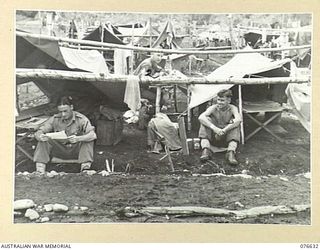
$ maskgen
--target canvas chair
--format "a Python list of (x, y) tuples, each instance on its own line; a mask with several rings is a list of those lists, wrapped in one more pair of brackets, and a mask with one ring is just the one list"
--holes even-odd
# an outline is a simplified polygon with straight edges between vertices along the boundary
[[(245, 141), (250, 139), (251, 138), (261, 130), (264, 130), (279, 141), (283, 143), (283, 139), (281, 138), (266, 126), (268, 125), (277, 118), (281, 116), (281, 113), (285, 110), (287, 109), (283, 107), (283, 106), (276, 102), (268, 100), (263, 100), (265, 101), (253, 102), (245, 102), (242, 107), (243, 109), (243, 114), (251, 120), (257, 125), (257, 128), (244, 137)], [(259, 112), (266, 113), (271, 113), (272, 115), (262, 122), (256, 119), (253, 115), (253, 113), (261, 113)]]
[[(184, 118), (181, 114), (177, 119), (178, 119), (178, 123), (179, 135), (181, 142), (181, 147), (183, 155), (189, 155), (189, 151), (187, 142), (187, 138), (185, 126)], [(167, 157), (172, 171), (174, 172), (175, 171), (173, 162), (171, 157), (171, 153), (166, 141), (165, 137), (159, 133), (159, 132), (152, 128), (151, 129), (154, 133), (155, 134), (157, 139), (156, 143), (158, 143), (161, 145), (165, 152), (165, 155), (159, 159), (161, 161)]]
[(172, 171), (173, 172), (175, 171), (173, 163), (171, 156), (170, 150), (166, 142), (166, 140), (164, 136), (163, 136), (158, 132), (152, 128), (151, 129), (154, 133), (156, 136), (157, 140), (155, 146), (155, 148), (158, 142), (164, 149), (165, 153), (165, 155), (159, 159), (161, 161), (167, 157)]
[[(283, 111), (287, 110), (287, 108), (283, 106), (279, 103), (271, 100), (264, 100), (253, 102), (243, 102), (242, 99), (241, 85), (239, 85), (239, 112), (242, 118), (246, 117), (253, 121), (257, 126), (256, 128), (247, 135), (245, 135), (244, 130), (244, 119), (242, 119), (241, 126), (241, 139), (242, 145), (248, 140), (258, 133), (259, 131), (264, 130), (270, 135), (277, 139), (278, 141), (283, 142), (284, 140), (277, 135), (270, 129), (266, 126), (268, 125), (277, 118), (280, 117)], [(254, 115), (258, 113), (263, 113), (265, 114), (270, 112), (271, 116), (267, 118), (262, 122), (257, 119)]]

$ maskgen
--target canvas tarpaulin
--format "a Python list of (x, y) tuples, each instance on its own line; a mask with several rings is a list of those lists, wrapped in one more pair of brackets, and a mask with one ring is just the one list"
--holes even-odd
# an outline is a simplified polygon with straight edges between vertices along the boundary
[(62, 47), (61, 46), (60, 50), (67, 66), (72, 69), (79, 69), (95, 73), (99, 73), (108, 74), (108, 68), (102, 55), (96, 50), (79, 50)]
[(124, 35), (129, 36), (138, 36), (146, 34), (147, 30), (148, 32), (149, 27), (148, 26), (142, 27), (138, 27), (140, 28), (136, 27), (133, 28), (129, 26), (127, 27), (118, 27), (119, 32)]
[(59, 46), (59, 42), (41, 38), (29, 38), (18, 36), (16, 45), (17, 57), (16, 66), (19, 68), (43, 68), (64, 70), (75, 69), (96, 73), (108, 73), (108, 69), (103, 57), (97, 50), (81, 50), (68, 48)]
[(24, 37), (17, 35), (16, 38), (16, 67), (21, 68), (39, 68), (62, 69), (67, 69), (57, 41), (53, 41), (46, 39), (41, 39)]
[[(275, 61), (266, 57), (265, 57), (258, 53), (244, 53), (235, 55), (231, 60), (222, 66), (218, 68), (206, 77), (208, 80), (223, 79), (240, 79), (246, 76), (253, 75), (263, 72), (282, 67), (285, 64), (291, 61), (291, 59), (287, 59)], [(232, 87), (232, 84), (221, 84), (219, 85), (191, 85), (190, 88), (191, 94), (191, 98), (189, 108), (193, 108), (201, 104), (210, 100), (215, 97), (220, 90), (224, 89), (228, 89)]]
[(311, 97), (311, 86), (306, 84), (289, 84), (286, 90), (286, 93), (288, 98), (289, 104), (293, 107), (295, 112), (294, 112), (297, 116), (300, 122), (306, 130), (310, 133), (311, 131), (310, 111)]
[[(16, 68), (41, 68), (61, 70), (71, 70), (95, 72), (100, 72), (102, 67), (104, 72), (107, 66), (101, 66), (103, 58), (101, 54), (100, 56), (98, 68), (92, 67), (93, 65), (82, 63), (79, 66), (79, 59), (80, 55), (74, 56), (74, 53), (87, 53), (77, 49), (69, 49), (74, 52), (64, 53), (60, 52), (64, 50), (60, 47), (57, 41), (50, 41), (45, 39), (31, 38), (27, 38), (17, 35), (16, 42)], [(109, 106), (123, 111), (128, 109), (127, 105), (124, 102), (124, 95), (126, 86), (125, 82), (121, 84), (113, 82), (107, 82), (109, 83), (99, 81), (93, 82), (88, 82), (84, 80), (50, 80), (38, 78), (33, 80), (40, 89), (54, 101), (61, 93), (69, 94), (73, 96), (84, 96), (87, 100), (92, 99), (96, 101), (104, 100)], [(17, 85), (26, 81), (26, 79), (21, 79), (17, 78)], [(70, 68), (71, 65), (80, 68)]]
[(128, 58), (133, 56), (133, 51), (131, 50), (119, 49), (115, 49), (114, 52), (114, 74), (123, 75), (127, 75), (129, 70), (128, 59)]
[[(285, 92), (287, 96), (288, 102), (293, 109), (295, 114), (305, 129), (310, 133), (311, 131), (311, 120), (310, 116), (311, 108), (311, 83), (297, 84), (292, 83), (288, 85)], [(291, 71), (291, 76), (296, 77), (310, 75), (311, 73), (309, 69), (303, 68), (297, 68), (294, 62), (292, 62)]]

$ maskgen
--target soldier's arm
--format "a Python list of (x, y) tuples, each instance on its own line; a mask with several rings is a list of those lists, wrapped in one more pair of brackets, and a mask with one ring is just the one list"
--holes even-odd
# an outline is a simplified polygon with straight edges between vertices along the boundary
[(219, 133), (220, 129), (221, 128), (216, 127), (211, 121), (210, 116), (212, 113), (214, 109), (214, 105), (212, 106), (211, 106), (204, 112), (200, 115), (198, 119), (201, 124), (211, 129), (215, 133)]
[(228, 125), (224, 128), (223, 129), (223, 130), (225, 133), (239, 126), (242, 120), (239, 111), (238, 113), (238, 108), (236, 106), (232, 105), (230, 105), (231, 109), (234, 119), (232, 119)]

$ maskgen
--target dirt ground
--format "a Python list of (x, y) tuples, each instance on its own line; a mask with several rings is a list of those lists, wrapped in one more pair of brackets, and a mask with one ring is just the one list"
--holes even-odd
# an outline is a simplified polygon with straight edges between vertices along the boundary
[[(277, 215), (272, 214), (243, 219), (238, 219), (232, 216), (192, 216), (143, 214), (139, 216), (127, 217), (121, 212), (123, 208), (128, 206), (137, 208), (149, 206), (196, 206), (240, 210), (261, 206), (296, 205), (311, 205), (310, 168), (310, 135), (290, 113), (284, 113), (280, 124), (285, 130), (278, 135), (285, 139), (285, 143), (280, 143), (266, 133), (262, 131), (239, 147), (238, 154), (239, 165), (233, 168), (227, 164), (222, 153), (214, 155), (211, 162), (203, 164), (199, 161), (200, 151), (193, 151), (187, 158), (180, 153), (173, 153), (172, 156), (176, 172), (171, 172), (167, 159), (159, 160), (163, 155), (147, 153), (146, 140), (146, 131), (139, 130), (131, 125), (125, 125), (122, 142), (115, 146), (95, 146), (95, 162), (92, 168), (98, 172), (105, 169), (105, 159), (114, 159), (116, 174), (104, 176), (98, 174), (90, 175), (79, 172), (79, 165), (48, 165), (48, 171), (65, 172), (68, 174), (57, 175), (53, 177), (39, 176), (32, 174), (22, 175), (23, 171), (33, 172), (35, 168), (31, 161), (26, 161), (18, 151), (16, 156), (15, 199), (32, 199), (38, 206), (57, 203), (66, 205), (70, 208), (67, 213), (40, 212), (41, 217), (49, 217), (51, 223), (118, 223), (127, 222), (168, 223), (232, 223), (277, 224), (300, 224), (307, 225), (311, 224), (310, 209), (299, 213)], [(30, 220), (21, 216), (15, 216), (14, 223), (30, 223)], [(82, 211), (73, 207), (87, 206), (88, 210)], [(35, 141), (30, 140), (27, 144), (30, 150)], [(249, 122), (244, 131), (252, 129)], [(196, 136), (194, 131), (190, 136)]]

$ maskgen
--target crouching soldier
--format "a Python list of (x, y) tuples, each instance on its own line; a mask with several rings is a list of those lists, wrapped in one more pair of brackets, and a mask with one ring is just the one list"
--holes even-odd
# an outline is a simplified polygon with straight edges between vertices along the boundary
[(240, 140), (240, 129), (241, 117), (236, 106), (230, 104), (231, 100), (232, 94), (231, 90), (221, 90), (217, 95), (217, 103), (211, 106), (203, 113), (199, 117), (200, 125), (199, 134), (199, 138), (201, 138), (201, 147), (203, 150), (201, 157), (201, 161), (205, 161), (209, 159), (211, 153), (210, 149), (211, 145), (219, 146), (223, 146), (227, 147), (226, 159), (230, 165), (237, 165), (238, 163), (235, 156), (236, 149), (238, 144)]
[[(34, 161), (36, 164), (36, 171), (40, 173), (45, 173), (46, 165), (50, 160), (51, 156), (55, 156), (64, 159), (77, 159), (81, 165), (81, 171), (90, 169), (93, 161), (93, 148), (96, 137), (95, 131), (88, 118), (82, 114), (73, 110), (72, 98), (69, 96), (63, 96), (58, 100), (57, 107), (59, 113), (48, 119), (43, 126), (42, 125), (35, 134), (35, 138), (38, 140), (38, 144), (34, 154)], [(52, 139), (45, 133), (54, 132), (59, 132), (64, 130), (68, 138), (61, 140)]]

